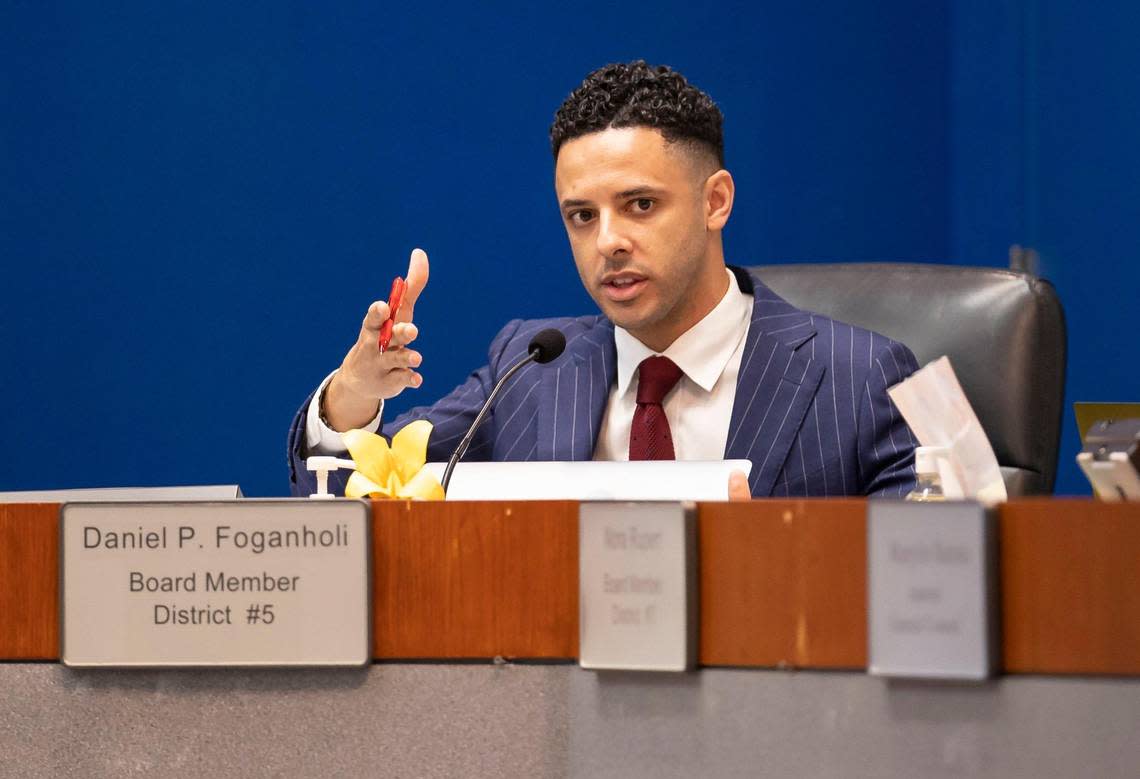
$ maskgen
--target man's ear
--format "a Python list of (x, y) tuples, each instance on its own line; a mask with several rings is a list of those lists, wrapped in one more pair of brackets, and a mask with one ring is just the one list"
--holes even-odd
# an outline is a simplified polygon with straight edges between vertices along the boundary
[(711, 231), (718, 231), (723, 229), (731, 213), (734, 200), (735, 185), (730, 173), (726, 170), (720, 169), (711, 175), (706, 181), (704, 187), (704, 199), (706, 214), (706, 230)]

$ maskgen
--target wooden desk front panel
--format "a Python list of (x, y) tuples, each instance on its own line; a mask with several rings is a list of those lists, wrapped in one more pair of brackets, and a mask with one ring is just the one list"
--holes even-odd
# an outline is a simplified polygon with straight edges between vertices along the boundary
[(701, 611), (700, 662), (706, 665), (784, 667), (865, 668), (867, 651), (866, 612), (866, 503), (862, 500), (773, 500), (748, 503), (702, 503), (699, 523)]
[[(438, 503), (375, 502), (373, 518), (375, 658), (384, 659), (534, 658), (573, 659), (578, 651), (577, 504), (572, 502)], [(740, 504), (701, 504), (699, 520), (701, 663), (705, 665), (824, 668), (860, 668), (866, 665), (866, 504), (859, 500), (771, 500)], [(1079, 673), (1140, 675), (1140, 505), (1094, 503), (1087, 500), (1031, 500), (1008, 503), (999, 511), (1004, 669), (1014, 673)], [(0, 660), (54, 660), (59, 658), (58, 504), (0, 504)]]
[(56, 660), (60, 656), (59, 615), (59, 504), (0, 504), (0, 659)]
[(1003, 506), (1000, 513), (1000, 546), (1003, 624), (1003, 667), (1009, 673), (1088, 673), (1140, 675), (1140, 505), (1075, 499), (1037, 499), (1011, 502)]
[(378, 501), (374, 503), (373, 543), (374, 563), (374, 654), (377, 659), (518, 657), (575, 659), (578, 648), (578, 508), (575, 502), (495, 502), (399, 503)]

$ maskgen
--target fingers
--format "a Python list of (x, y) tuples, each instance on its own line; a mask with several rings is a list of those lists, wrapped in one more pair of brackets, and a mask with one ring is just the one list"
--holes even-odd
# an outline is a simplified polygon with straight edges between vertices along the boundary
[[(408, 323), (412, 321), (414, 304), (426, 285), (429, 273), (427, 255), (423, 250), (416, 248), (411, 254), (406, 282), (408, 286), (396, 317), (400, 323)], [(389, 307), (387, 301), (375, 301), (369, 307), (362, 323), (361, 339), (366, 341), (366, 335), (374, 338), (390, 315)], [(401, 338), (399, 334), (400, 324), (394, 330), (391, 346), (398, 347), (410, 342), (417, 336), (414, 329)]]
[(407, 288), (402, 306), (398, 313), (400, 321), (410, 321), (415, 303), (428, 282), (429, 274), (429, 267), (428, 256), (422, 249), (416, 248), (411, 253), (408, 270), (406, 278)]
[(751, 500), (751, 494), (746, 474), (742, 471), (738, 470), (734, 470), (729, 474), (728, 491), (728, 497), (730, 501), (746, 501)]
[(411, 388), (417, 388), (421, 386), (423, 381), (422, 375), (410, 369), (398, 369), (392, 371), (390, 375), (395, 377), (403, 381), (404, 387)]
[(401, 349), (397, 350), (390, 350), (384, 354), (384, 368), (390, 370), (395, 370), (407, 368), (418, 368), (422, 363), (422, 355), (418, 352), (408, 349)]
[[(375, 301), (370, 306), (362, 322), (361, 341), (374, 341), (389, 313), (388, 305), (382, 301)], [(410, 322), (401, 322), (394, 325), (390, 348), (397, 348), (413, 341), (418, 337), (418, 328)]]
[(375, 301), (369, 307), (364, 318), (362, 325), (362, 330), (375, 336), (379, 331), (384, 321), (388, 320), (389, 314), (388, 304), (383, 301)]
[(418, 336), (418, 328), (413, 324), (409, 322), (403, 322), (395, 324), (393, 328), (392, 338), (388, 348), (395, 349), (405, 346), (415, 340)]
[[(417, 248), (412, 251), (406, 278), (407, 288), (397, 315), (398, 322), (410, 322), (413, 317), (414, 305), (427, 283), (429, 275), (429, 264), (427, 254), (421, 249)], [(390, 316), (389, 304), (384, 301), (375, 301), (369, 307), (362, 324), (362, 337), (365, 332), (374, 335), (378, 333), (383, 324)], [(394, 336), (392, 345), (401, 345)], [(415, 338), (414, 334), (402, 343), (406, 343)]]

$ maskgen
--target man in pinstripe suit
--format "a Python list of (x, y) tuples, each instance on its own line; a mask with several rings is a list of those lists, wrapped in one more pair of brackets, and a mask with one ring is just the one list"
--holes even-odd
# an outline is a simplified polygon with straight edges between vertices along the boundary
[[(754, 466), (746, 484), (741, 474), (729, 485), (732, 496), (906, 494), (913, 487), (913, 437), (885, 391), (917, 368), (911, 351), (897, 341), (790, 306), (744, 269), (726, 266), (721, 235), (732, 209), (735, 185), (723, 162), (722, 115), (710, 98), (672, 70), (636, 62), (596, 70), (562, 103), (551, 129), (557, 197), (580, 276), (603, 314), (569, 319), (509, 322), (492, 343), (487, 364), (435, 405), (415, 408), (383, 427), (387, 434), (420, 417), (433, 422), (428, 460), (447, 460), (501, 373), (525, 355), (531, 337), (540, 329), (557, 326), (567, 337), (566, 351), (551, 364), (526, 366), (499, 397), (468, 450), (468, 460), (613, 460), (644, 455), (639, 436), (665, 437), (668, 455), (687, 460), (750, 459)], [(377, 350), (377, 332), (389, 313), (385, 302), (374, 303), (366, 314), (357, 343), (299, 411), (289, 435), (293, 493), (309, 494), (313, 480), (302, 464), (308, 454), (344, 451), (336, 430), (380, 427), (384, 400), (420, 383), (421, 355), (408, 347), (415, 337), (414, 306), (428, 279), (428, 256), (416, 249), (408, 266), (408, 291), (388, 352)], [(672, 374), (663, 398), (646, 398), (649, 370), (665, 363)], [(644, 427), (647, 403), (662, 411), (666, 422)]]

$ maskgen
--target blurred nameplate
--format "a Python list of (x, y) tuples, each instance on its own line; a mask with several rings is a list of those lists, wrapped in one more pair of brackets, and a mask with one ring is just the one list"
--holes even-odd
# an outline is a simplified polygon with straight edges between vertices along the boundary
[(363, 501), (245, 501), (178, 503), (66, 503), (61, 510), (62, 580), (62, 660), (67, 666), (362, 666), (371, 660), (370, 508)]
[(580, 666), (587, 669), (685, 671), (694, 667), (697, 647), (697, 591), (695, 509), (692, 503), (587, 503), (580, 506)]
[(961, 680), (983, 680), (993, 673), (997, 639), (995, 523), (992, 516), (978, 503), (964, 501), (920, 502), (873, 500), (868, 503), (868, 597), (869, 673), (880, 676)]

